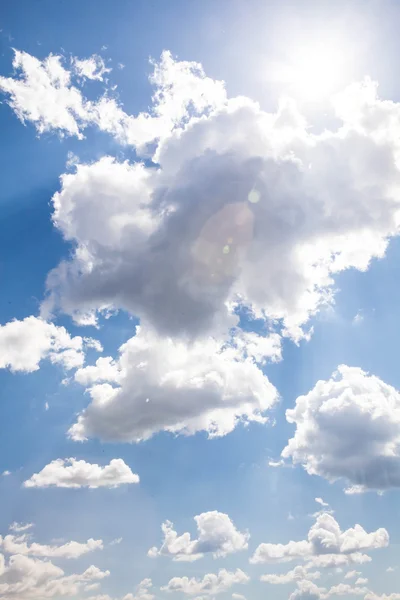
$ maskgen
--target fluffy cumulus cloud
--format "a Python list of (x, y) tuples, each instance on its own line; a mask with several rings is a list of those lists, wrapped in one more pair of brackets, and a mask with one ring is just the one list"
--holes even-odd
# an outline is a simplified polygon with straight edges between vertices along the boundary
[(180, 592), (187, 595), (194, 596), (203, 596), (215, 595), (224, 592), (234, 585), (239, 584), (247, 584), (250, 578), (241, 570), (237, 569), (234, 573), (221, 568), (217, 574), (206, 574), (202, 579), (183, 577), (175, 577), (170, 580), (166, 586), (160, 587), (161, 591), (172, 592)]
[(388, 488), (400, 486), (400, 395), (398, 391), (375, 376), (370, 375), (360, 369), (341, 365), (329, 381), (319, 381), (309, 393), (297, 399), (295, 407), (286, 411), (286, 419), (297, 427), (295, 432), (282, 453), (283, 457), (303, 466), (309, 474), (319, 475), (331, 481), (343, 478), (349, 482), (348, 493), (358, 493), (368, 490), (384, 490)]
[[(277, 393), (250, 354), (252, 349), (246, 349), (235, 343), (222, 344), (213, 338), (206, 339), (189, 344), (184, 341), (162, 336), (148, 329), (139, 328), (137, 334), (121, 347), (119, 359), (115, 361), (110, 358), (99, 359), (95, 365), (77, 371), (75, 379), (89, 389), (92, 402), (83, 412), (70, 430), (70, 436), (77, 441), (96, 436), (106, 440), (137, 441), (151, 437), (155, 433), (162, 430), (189, 435), (204, 429), (211, 436), (221, 436), (231, 432), (239, 421), (248, 422), (252, 421), (265, 422), (266, 417), (262, 414), (277, 401)], [(270, 348), (262, 353), (275, 352), (275, 347)]]
[(38, 473), (33, 474), (31, 478), (24, 482), (24, 486), (28, 488), (59, 487), (66, 488), (76, 488), (87, 487), (92, 488), (107, 487), (114, 488), (124, 484), (139, 483), (139, 476), (133, 473), (130, 467), (121, 459), (112, 459), (108, 465), (102, 466), (73, 458), (68, 459), (57, 459), (48, 464)]
[(53, 558), (76, 559), (84, 555), (94, 551), (103, 549), (103, 541), (90, 538), (85, 542), (70, 541), (61, 545), (46, 545), (35, 542), (29, 543), (31, 537), (26, 534), (18, 536), (12, 535), (0, 536), (0, 547), (4, 553), (18, 555), (39, 557), (42, 558)]
[(109, 571), (103, 571), (92, 565), (82, 573), (66, 575), (62, 569), (51, 562), (31, 558), (20, 554), (11, 556), (7, 561), (0, 554), (2, 567), (0, 574), (0, 599), (5, 600), (10, 600), (18, 598), (18, 600), (34, 600), (45, 598), (76, 597), (81, 592), (92, 589), (93, 585), (109, 575)]
[[(313, 135), (293, 103), (285, 100), (275, 113), (267, 113), (248, 97), (228, 98), (223, 83), (207, 77), (199, 64), (176, 60), (165, 51), (149, 77), (155, 89), (150, 112), (129, 116), (109, 94), (87, 102), (74, 80), (77, 63), (69, 71), (61, 57), (51, 56), (42, 61), (18, 51), (15, 56), (16, 77), (0, 78), (0, 87), (19, 117), (33, 122), (40, 131), (52, 129), (79, 137), (89, 123), (135, 147), (137, 155), (152, 159), (133, 163), (106, 157), (89, 164), (75, 164), (74, 171), (61, 176), (61, 189), (53, 196), (53, 223), (73, 248), (72, 255), (49, 274), (42, 314), (46, 317), (61, 309), (80, 323), (95, 323), (99, 310), (124, 309), (140, 318), (143, 330), (122, 347), (118, 361), (104, 361), (78, 376), (89, 383), (92, 401), (69, 432), (75, 440), (95, 435), (107, 439), (137, 441), (161, 430), (190, 434), (203, 429), (215, 436), (230, 432), (238, 421), (261, 420), (277, 395), (254, 363), (280, 359), (280, 333), (297, 341), (307, 335), (307, 320), (332, 298), (333, 276), (347, 268), (367, 269), (372, 258), (383, 256), (390, 237), (398, 234), (400, 175), (397, 165), (399, 105), (379, 99), (375, 85), (369, 80), (351, 87), (333, 101), (340, 128)], [(226, 342), (232, 327), (238, 324), (237, 307), (241, 306), (275, 326), (275, 333), (267, 336), (237, 335), (236, 355)], [(53, 109), (45, 109), (48, 98)]]
[(85, 359), (85, 347), (93, 347), (101, 351), (101, 345), (95, 340), (78, 336), (71, 337), (64, 327), (59, 327), (40, 318), (31, 316), (21, 320), (14, 320), (0, 326), (0, 369), (8, 368), (12, 371), (31, 372), (38, 370), (40, 363), (43, 359), (49, 359), (52, 363), (61, 365), (66, 369), (82, 367)]
[[(283, 562), (300, 559), (308, 561), (307, 566), (338, 566), (355, 562), (364, 562), (362, 553), (388, 546), (389, 540), (388, 532), (383, 527), (368, 534), (358, 523), (352, 528), (342, 531), (338, 523), (331, 514), (325, 513), (318, 516), (315, 522), (310, 529), (306, 540), (298, 541), (291, 541), (286, 544), (261, 543), (250, 560), (253, 563)], [(336, 561), (334, 557), (339, 557), (343, 562)]]
[(211, 511), (200, 514), (194, 517), (198, 531), (198, 538), (192, 540), (190, 534), (186, 532), (179, 536), (173, 528), (173, 524), (168, 521), (162, 524), (162, 529), (164, 536), (164, 540), (160, 548), (154, 547), (149, 550), (148, 555), (153, 558), (157, 556), (170, 556), (176, 561), (193, 561), (203, 557), (205, 553), (212, 553), (214, 558), (219, 558), (238, 551), (248, 549), (248, 544), (249, 534), (238, 531), (228, 515), (217, 511)]
[[(336, 131), (312, 134), (292, 103), (286, 102), (273, 114), (262, 111), (258, 104), (246, 98), (221, 99), (214, 106), (205, 102), (206, 113), (200, 117), (170, 117), (177, 126), (167, 134), (161, 134), (153, 156), (154, 166), (118, 161), (106, 157), (92, 164), (77, 165), (76, 172), (62, 176), (60, 191), (53, 198), (55, 224), (65, 238), (75, 243), (75, 255), (52, 272), (48, 280), (48, 309), (59, 307), (79, 320), (107, 306), (125, 309), (150, 322), (160, 333), (197, 336), (227, 323), (231, 304), (239, 301), (253, 308), (256, 314), (283, 321), (285, 333), (298, 340), (303, 334), (301, 328), (313, 313), (330, 299), (334, 274), (348, 268), (367, 269), (372, 257), (383, 257), (389, 238), (398, 232), (400, 172), (397, 167), (398, 137), (392, 133), (400, 110), (397, 103), (389, 106), (379, 99), (371, 81), (347, 90), (334, 104), (343, 125)], [(169, 59), (158, 65), (158, 80), (175, 71), (175, 84), (156, 98), (155, 111), (160, 101), (169, 115), (180, 92), (181, 63)], [(201, 89), (213, 86), (193, 69), (190, 80)]]

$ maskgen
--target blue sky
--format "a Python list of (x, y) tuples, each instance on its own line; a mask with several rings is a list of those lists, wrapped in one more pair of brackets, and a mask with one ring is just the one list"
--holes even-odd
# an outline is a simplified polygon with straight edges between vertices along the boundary
[[(88, 0), (79, 3), (4, 1), (0, 9), (0, 114), (2, 181), (0, 194), (0, 419), (3, 425), (0, 460), (1, 514), (0, 598), (26, 600), (61, 597), (96, 600), (146, 600), (173, 598), (261, 599), (322, 600), (335, 597), (395, 600), (400, 597), (398, 493), (400, 484), (399, 264), (399, 145), (400, 109), (397, 79), (399, 5), (395, 2), (216, 2)], [(170, 520), (179, 539), (165, 537), (160, 526)], [(289, 573), (285, 581), (260, 581), (260, 576)], [(333, 376), (340, 364), (351, 368)]]

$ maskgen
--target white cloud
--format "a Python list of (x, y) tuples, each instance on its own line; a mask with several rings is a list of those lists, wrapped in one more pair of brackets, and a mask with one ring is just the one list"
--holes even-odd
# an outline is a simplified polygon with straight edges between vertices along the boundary
[(202, 430), (208, 432), (209, 436), (222, 436), (232, 431), (239, 422), (266, 422), (264, 412), (277, 401), (277, 393), (251, 356), (243, 356), (242, 349), (230, 344), (224, 345), (212, 338), (190, 343), (159, 336), (154, 332), (139, 327), (138, 333), (121, 347), (119, 360), (114, 361), (110, 358), (99, 359), (95, 365), (77, 371), (75, 379), (89, 389), (91, 404), (81, 414), (70, 430), (70, 435), (75, 441), (94, 436), (107, 440), (136, 441), (149, 438), (159, 430), (190, 435)]
[[(106, 97), (98, 107), (100, 126), (138, 146), (144, 139), (161, 138), (153, 157), (158, 167), (116, 162), (107, 157), (91, 165), (77, 165), (77, 171), (63, 176), (61, 190), (54, 197), (54, 222), (66, 238), (76, 243), (73, 259), (63, 263), (49, 275), (47, 310), (59, 308), (80, 320), (105, 307), (123, 308), (145, 320), (163, 334), (199, 336), (227, 320), (228, 307), (239, 299), (257, 314), (284, 321), (284, 331), (296, 340), (305, 335), (302, 329), (309, 317), (331, 298), (334, 274), (350, 267), (365, 271), (373, 257), (383, 257), (389, 238), (398, 232), (398, 192), (400, 177), (395, 161), (398, 150), (398, 137), (392, 134), (391, 122), (377, 96), (367, 108), (364, 99), (366, 87), (352, 88), (344, 100), (335, 101), (344, 126), (335, 131), (312, 134), (292, 103), (282, 104), (275, 114), (266, 113), (254, 102), (243, 97), (226, 100), (220, 84), (207, 79), (199, 70), (164, 55), (153, 79), (158, 86), (152, 116), (127, 117), (114, 101)], [(345, 107), (354, 102), (365, 117), (373, 109), (379, 116), (365, 132)], [(189, 118), (186, 99), (191, 97), (200, 111), (211, 106), (211, 112), (199, 118)], [(139, 128), (152, 130), (138, 133)]]
[(349, 554), (329, 554), (315, 555), (307, 559), (306, 567), (309, 569), (312, 568), (322, 568), (326, 569), (333, 568), (337, 569), (351, 565), (360, 565), (371, 561), (371, 557), (360, 552), (356, 552)]
[(314, 580), (320, 578), (320, 572), (316, 571), (314, 572), (308, 571), (308, 569), (304, 567), (299, 565), (292, 570), (286, 573), (282, 574), (270, 574), (262, 575), (259, 579), (263, 582), (272, 584), (276, 585), (285, 584), (295, 581), (300, 580)]
[(115, 539), (111, 541), (109, 545), (112, 546), (112, 545), (116, 545), (120, 544), (123, 540), (123, 538), (121, 537), (117, 538), (115, 538)]
[(203, 114), (225, 102), (226, 96), (223, 83), (207, 78), (198, 63), (175, 60), (169, 52), (163, 52), (159, 62), (152, 61), (153, 69), (150, 81), (155, 88), (152, 111), (134, 116), (128, 115), (114, 99), (106, 94), (94, 101), (88, 101), (72, 81), (74, 74), (78, 80), (89, 79), (103, 81), (104, 75), (111, 71), (100, 56), (94, 55), (87, 59), (72, 58), (72, 71), (66, 68), (64, 56), (52, 55), (41, 61), (27, 53), (16, 50), (13, 63), (16, 73), (14, 77), (0, 77), (0, 91), (8, 96), (8, 103), (22, 122), (28, 121), (33, 123), (39, 133), (55, 131), (61, 135), (75, 136), (82, 140), (85, 128), (92, 124), (118, 138), (121, 142), (144, 148), (148, 143), (167, 135), (176, 127), (186, 122), (190, 114)]
[(8, 95), (8, 101), (11, 107), (22, 122), (28, 121), (33, 123), (40, 134), (46, 132), (54, 130), (61, 134), (72, 135), (82, 138), (82, 130), (93, 117), (92, 113), (93, 109), (92, 104), (83, 98), (80, 91), (71, 84), (71, 74), (63, 65), (63, 60), (61, 56), (50, 55), (42, 61), (27, 53), (16, 50), (13, 62), (13, 66), (19, 76), (6, 78), (0, 76), (0, 91)]
[(342, 596), (360, 595), (365, 596), (370, 591), (365, 587), (361, 587), (357, 586), (357, 582), (354, 587), (349, 584), (340, 583), (340, 584), (331, 587), (328, 592), (326, 596), (327, 597), (335, 595)]
[(236, 584), (248, 584), (249, 578), (242, 570), (238, 569), (234, 572), (230, 572), (225, 569), (220, 569), (218, 574), (206, 574), (201, 581), (195, 578), (181, 577), (175, 577), (170, 580), (166, 586), (160, 587), (161, 591), (174, 592), (180, 592), (189, 595), (215, 595), (224, 592)]
[(349, 579), (357, 577), (362, 574), (361, 573), (361, 572), (354, 570), (350, 570), (352, 571), (348, 571), (344, 576), (344, 579)]
[[(153, 600), (155, 597), (149, 588), (152, 588), (152, 581), (150, 578), (146, 578), (139, 583), (134, 594), (130, 593), (123, 596), (120, 600)], [(88, 597), (87, 600), (118, 600), (113, 598), (107, 594), (100, 594), (102, 595), (92, 596)]]
[(322, 506), (325, 507), (329, 507), (329, 504), (325, 502), (324, 502), (322, 498), (317, 497), (315, 498), (315, 502), (316, 502)]
[(26, 531), (32, 528), (35, 525), (32, 523), (22, 523), (14, 522), (9, 526), (9, 530), (18, 533)]
[(86, 79), (102, 81), (104, 80), (104, 75), (111, 72), (112, 68), (107, 68), (105, 64), (104, 59), (98, 55), (95, 54), (87, 59), (83, 59), (73, 58), (72, 62), (75, 73), (80, 77)]
[(3, 471), (2, 476), (7, 476), (11, 475), (11, 471), (7, 470), (4, 470), (6, 471)]
[[(59, 327), (40, 318), (31, 316), (21, 320), (11, 321), (0, 327), (0, 369), (8, 368), (12, 371), (32, 372), (38, 370), (40, 362), (45, 358), (56, 364), (60, 364), (67, 370), (83, 366), (85, 357), (85, 341), (79, 336), (71, 337), (64, 327)], [(94, 340), (88, 338), (93, 345)]]
[(370, 376), (359, 368), (342, 365), (329, 381), (319, 381), (307, 395), (297, 398), (295, 407), (286, 411), (286, 419), (297, 426), (295, 433), (281, 454), (285, 458), (291, 458), (294, 464), (301, 464), (309, 474), (319, 475), (332, 482), (344, 477), (350, 484), (346, 493), (360, 493), (367, 490), (381, 490), (400, 486), (400, 395), (398, 391), (375, 376)]
[(10, 556), (8, 562), (4, 562), (4, 557), (0, 554), (3, 566), (0, 576), (0, 598), (7, 600), (15, 599), (22, 600), (35, 600), (45, 598), (76, 597), (79, 592), (90, 588), (91, 582), (101, 580), (109, 575), (109, 571), (102, 571), (93, 565), (80, 574), (65, 575), (64, 571), (50, 562), (30, 558), (20, 554)]
[(355, 581), (355, 585), (357, 586), (361, 586), (364, 585), (368, 583), (368, 578), (364, 578), (360, 577)]
[(12, 535), (0, 536), (0, 546), (5, 553), (18, 555), (39, 557), (40, 558), (55, 558), (76, 559), (90, 552), (103, 549), (103, 541), (90, 538), (86, 542), (82, 543), (74, 541), (70, 541), (59, 546), (55, 545), (44, 545), (36, 542), (28, 543), (29, 537), (25, 534), (18, 536)]
[(246, 600), (246, 597), (244, 595), (235, 593), (232, 593), (232, 596), (233, 600)]
[(56, 487), (69, 488), (76, 488), (87, 487), (92, 488), (107, 487), (114, 488), (126, 484), (139, 483), (139, 476), (133, 473), (129, 466), (121, 459), (112, 459), (108, 465), (102, 466), (73, 458), (67, 459), (58, 459), (54, 460), (43, 468), (39, 473), (33, 474), (31, 478), (24, 482), (24, 486), (28, 488)]
[(394, 572), (397, 568), (398, 567), (393, 567), (389, 566), (386, 570), (386, 572)]
[(248, 549), (249, 534), (238, 531), (228, 515), (217, 511), (210, 511), (193, 517), (197, 525), (198, 535), (198, 539), (191, 540), (190, 533), (186, 532), (179, 536), (173, 528), (173, 524), (168, 521), (162, 524), (162, 529), (164, 536), (164, 540), (160, 548), (154, 547), (149, 550), (148, 555), (153, 558), (157, 556), (170, 556), (176, 561), (193, 561), (203, 557), (205, 553), (212, 553), (214, 558), (219, 558), (235, 552)]
[(400, 593), (394, 593), (378, 595), (373, 592), (368, 592), (370, 593), (367, 593), (364, 599), (365, 600), (400, 600)]
[(297, 589), (289, 596), (289, 600), (322, 600), (326, 597), (325, 592), (326, 592), (325, 588), (319, 588), (313, 583), (306, 580), (297, 582)]
[[(331, 558), (337, 555), (344, 558), (342, 565), (358, 559), (357, 554), (361, 551), (369, 551), (374, 549), (386, 547), (389, 542), (389, 536), (385, 528), (381, 528), (368, 534), (358, 523), (352, 528), (342, 531), (332, 515), (325, 513), (318, 516), (308, 533), (307, 540), (297, 541), (291, 541), (286, 544), (261, 543), (250, 560), (253, 563), (284, 562), (296, 559), (310, 560), (309, 565), (316, 566), (330, 566), (335, 563), (338, 567), (340, 563)], [(327, 561), (326, 565), (322, 561), (320, 565), (313, 559), (321, 557)]]
[(297, 590), (290, 595), (289, 600), (326, 600), (332, 596), (347, 596), (360, 595), (364, 596), (369, 593), (368, 588), (362, 587), (353, 587), (348, 584), (341, 583), (332, 587), (328, 590), (325, 588), (318, 587), (312, 582), (306, 580), (297, 581)]

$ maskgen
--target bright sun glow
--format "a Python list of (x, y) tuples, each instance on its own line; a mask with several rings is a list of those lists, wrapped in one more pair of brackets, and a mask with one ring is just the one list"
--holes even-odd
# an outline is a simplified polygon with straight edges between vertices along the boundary
[(319, 102), (329, 97), (340, 89), (345, 80), (346, 64), (344, 49), (338, 44), (324, 43), (320, 42), (316, 43), (307, 42), (292, 49), (288, 56), (287, 64), (275, 65), (273, 78), (284, 86), (286, 92), (296, 98), (309, 102)]
[(297, 55), (291, 68), (292, 72), (291, 81), (296, 92), (297, 92), (306, 99), (318, 101), (325, 97), (330, 95), (338, 86), (342, 77), (344, 66), (340, 53), (329, 48), (325, 48), (321, 45), (301, 51)]

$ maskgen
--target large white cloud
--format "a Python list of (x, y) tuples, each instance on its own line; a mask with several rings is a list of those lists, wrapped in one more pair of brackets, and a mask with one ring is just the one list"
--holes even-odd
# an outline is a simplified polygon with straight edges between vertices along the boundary
[[(338, 523), (331, 514), (325, 513), (318, 516), (308, 533), (306, 540), (298, 541), (291, 541), (286, 544), (261, 543), (249, 561), (253, 563), (283, 562), (302, 559), (308, 561), (311, 566), (332, 566), (331, 557), (337, 555), (344, 558), (343, 563), (360, 562), (358, 556), (359, 552), (368, 552), (374, 549), (383, 548), (389, 544), (389, 534), (383, 527), (368, 534), (359, 524), (342, 532)], [(312, 558), (327, 557), (327, 565), (322, 562), (318, 565), (318, 560), (314, 564)]]
[(296, 464), (303, 465), (308, 473), (323, 476), (331, 482), (344, 477), (350, 484), (349, 493), (361, 492), (370, 489), (380, 490), (400, 486), (400, 395), (398, 391), (378, 378), (370, 375), (358, 368), (341, 365), (329, 381), (319, 381), (307, 395), (297, 398), (295, 408), (286, 410), (286, 419), (297, 427), (294, 434), (281, 454), (285, 458), (289, 458)]
[(59, 327), (40, 318), (31, 316), (21, 320), (14, 320), (0, 326), (0, 368), (8, 368), (12, 371), (32, 372), (38, 369), (40, 362), (44, 359), (49, 359), (52, 363), (60, 364), (67, 369), (82, 367), (85, 359), (85, 346), (95, 347), (98, 351), (102, 349), (97, 341), (89, 338), (83, 338), (79, 336), (71, 337), (64, 327)]
[(174, 592), (180, 592), (189, 595), (215, 595), (224, 592), (236, 584), (247, 584), (250, 578), (241, 570), (237, 569), (234, 573), (221, 568), (217, 574), (206, 574), (203, 579), (189, 578), (187, 576), (181, 577), (175, 577), (170, 580), (166, 586), (160, 587), (161, 591)]
[(10, 557), (7, 563), (0, 554), (2, 567), (0, 574), (0, 599), (5, 600), (36, 600), (46, 598), (76, 597), (80, 592), (91, 589), (93, 582), (97, 582), (110, 575), (109, 571), (102, 571), (93, 565), (80, 574), (65, 575), (64, 571), (50, 562), (31, 558), (20, 554), (16, 554)]
[[(186, 125), (163, 137), (153, 158), (159, 165), (120, 163), (108, 157), (89, 165), (77, 165), (77, 172), (62, 176), (61, 191), (54, 196), (54, 222), (64, 236), (76, 244), (75, 256), (52, 272), (48, 280), (49, 297), (46, 310), (58, 307), (79, 319), (107, 306), (123, 308), (148, 321), (161, 332), (173, 335), (200, 335), (225, 323), (229, 315), (227, 306), (238, 300), (253, 307), (256, 313), (283, 320), (288, 333), (297, 340), (302, 334), (300, 328), (331, 294), (334, 274), (349, 267), (365, 270), (373, 257), (383, 257), (389, 238), (398, 233), (400, 174), (396, 161), (399, 147), (398, 136), (392, 134), (400, 115), (399, 105), (392, 103), (390, 112), (378, 97), (372, 83), (368, 82), (349, 89), (335, 104), (343, 125), (336, 131), (313, 135), (293, 105), (287, 102), (274, 114), (264, 113), (257, 104), (245, 98), (227, 99), (202, 118), (191, 118)], [(349, 107), (355, 105), (363, 117), (355, 118)]]
[[(277, 401), (277, 393), (256, 363), (250, 352), (257, 352), (260, 346), (246, 348), (234, 342), (224, 345), (211, 338), (189, 344), (185, 342), (159, 336), (153, 331), (139, 328), (138, 333), (121, 347), (119, 360), (104, 358), (97, 361), (96, 365), (81, 369), (76, 372), (76, 380), (88, 387), (92, 401), (69, 431), (73, 439), (80, 440), (94, 436), (107, 440), (134, 441), (144, 440), (161, 430), (188, 435), (204, 430), (211, 436), (222, 436), (232, 431), (238, 422), (265, 422), (266, 418), (263, 413)], [(268, 351), (276, 355), (276, 347), (272, 345)]]
[(92, 488), (107, 487), (114, 488), (126, 484), (139, 483), (139, 476), (132, 472), (131, 468), (121, 459), (112, 459), (108, 465), (103, 466), (89, 463), (83, 460), (78, 460), (74, 458), (67, 459), (57, 459), (48, 464), (38, 473), (33, 474), (31, 478), (24, 482), (24, 486), (28, 488), (58, 487), (69, 488), (76, 488), (87, 487)]
[(160, 548), (154, 547), (149, 550), (148, 555), (152, 557), (161, 556), (170, 556), (176, 561), (193, 561), (203, 557), (205, 553), (212, 553), (214, 558), (219, 558), (238, 551), (248, 549), (248, 544), (249, 534), (238, 531), (228, 515), (217, 511), (210, 511), (198, 515), (194, 517), (198, 531), (198, 538), (192, 540), (189, 532), (186, 532), (179, 536), (173, 528), (173, 524), (168, 521), (162, 524), (162, 529), (164, 536), (164, 540)]

